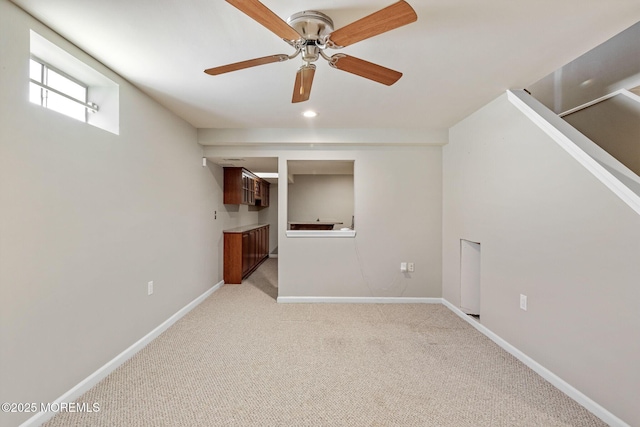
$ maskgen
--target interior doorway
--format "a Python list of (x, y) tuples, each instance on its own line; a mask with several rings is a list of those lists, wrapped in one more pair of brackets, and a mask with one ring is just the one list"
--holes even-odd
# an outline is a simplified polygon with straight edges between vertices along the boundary
[[(224, 238), (224, 232), (241, 233), (243, 242), (246, 236), (246, 242), (235, 246), (235, 251), (230, 250), (237, 273), (243, 277), (243, 281), (249, 281), (275, 299), (277, 298), (278, 282), (277, 266), (278, 262), (278, 193), (279, 174), (278, 169), (279, 157), (252, 157), (229, 153), (225, 155), (207, 156), (207, 164), (220, 190), (219, 203), (214, 213), (214, 218), (218, 227), (219, 269), (224, 275), (226, 246)], [(268, 225), (268, 233), (254, 233), (260, 237), (251, 240), (253, 230), (262, 230)], [(240, 255), (236, 254), (238, 246), (243, 250)], [(226, 168), (236, 169), (227, 175)], [(227, 191), (232, 195), (227, 199)], [(242, 272), (237, 272), (238, 264)]]
[(461, 279), (460, 300), (460, 309), (467, 314), (480, 317), (481, 287), (481, 243), (460, 239), (460, 275)]

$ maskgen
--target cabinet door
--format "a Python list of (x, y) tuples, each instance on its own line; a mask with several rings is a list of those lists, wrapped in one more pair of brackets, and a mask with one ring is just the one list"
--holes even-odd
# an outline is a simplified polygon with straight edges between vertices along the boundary
[(259, 259), (262, 260), (265, 256), (265, 233), (266, 227), (263, 227), (259, 229), (259, 242), (260, 242), (258, 254)]
[(242, 236), (242, 272), (243, 276), (251, 267), (250, 244), (250, 233), (243, 233)]
[(243, 203), (243, 182), (242, 169), (234, 167), (224, 167), (224, 181), (223, 204), (238, 204)]
[(261, 201), (260, 206), (264, 207), (268, 207), (269, 205), (270, 189), (270, 185), (268, 182), (264, 181), (262, 182), (261, 197), (262, 197)]
[(255, 199), (261, 199), (262, 197), (262, 181), (260, 180), (254, 180), (254, 195)]
[(262, 256), (267, 258), (268, 254), (268, 227), (264, 227), (261, 229), (262, 233)]
[(257, 229), (256, 231), (255, 229), (251, 231), (250, 246), (251, 257), (252, 267), (254, 267), (258, 261), (257, 251), (258, 247), (258, 242), (257, 235), (258, 237)]
[(243, 172), (242, 177), (242, 203), (245, 204), (249, 204), (251, 199), (252, 190), (251, 185), (251, 178)]
[(258, 206), (268, 206), (269, 202), (268, 197), (269, 183), (261, 179), (248, 170), (240, 167), (224, 167), (224, 198), (223, 200), (225, 204), (244, 204)]

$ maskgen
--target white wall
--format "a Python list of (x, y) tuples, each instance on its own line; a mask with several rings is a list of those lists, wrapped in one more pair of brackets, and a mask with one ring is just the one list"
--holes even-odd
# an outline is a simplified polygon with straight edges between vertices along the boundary
[[(220, 173), (201, 166), (202, 149), (197, 143), (196, 130), (104, 67), (63, 40), (7, 0), (0, 0), (0, 235), (0, 401), (4, 402), (52, 402), (223, 278), (218, 262), (222, 223), (213, 219), (214, 210), (222, 204), (222, 191), (215, 185)], [(29, 29), (32, 28), (120, 85), (120, 136), (28, 103)], [(0, 425), (18, 425), (30, 414), (1, 414)], [(147, 297), (147, 281), (155, 281), (155, 294)]]
[(317, 220), (342, 222), (342, 225), (336, 225), (335, 230), (344, 227), (350, 227), (351, 219), (354, 214), (354, 175), (294, 175), (294, 183), (288, 183), (288, 221), (313, 221)]
[[(279, 296), (394, 297), (441, 297), (441, 238), (442, 192), (441, 146), (404, 146), (390, 147), (370, 146), (316, 147), (204, 146), (206, 156), (277, 156), (279, 160), (278, 170), (281, 176), (287, 176), (287, 160), (354, 160), (354, 196), (357, 234), (355, 238), (286, 238), (288, 202), (286, 185), (278, 185), (278, 202)], [(200, 142), (206, 145), (217, 131), (200, 129), (199, 135)], [(401, 273), (399, 268), (402, 261), (415, 263), (415, 273)]]
[[(637, 409), (640, 375), (637, 363), (640, 358), (640, 285), (640, 217), (531, 122), (502, 96), (450, 129), (449, 144), (443, 148), (443, 297), (458, 307), (460, 296), (460, 238), (482, 243), (481, 287), (481, 320), (484, 325), (630, 425), (640, 425), (640, 413)], [(519, 294), (528, 295), (528, 311), (519, 310)]]

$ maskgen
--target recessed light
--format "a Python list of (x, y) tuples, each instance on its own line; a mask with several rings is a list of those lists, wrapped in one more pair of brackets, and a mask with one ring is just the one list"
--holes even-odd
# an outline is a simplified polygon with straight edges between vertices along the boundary
[(308, 110), (303, 113), (303, 116), (308, 118), (312, 118), (317, 116), (317, 113), (314, 111)]

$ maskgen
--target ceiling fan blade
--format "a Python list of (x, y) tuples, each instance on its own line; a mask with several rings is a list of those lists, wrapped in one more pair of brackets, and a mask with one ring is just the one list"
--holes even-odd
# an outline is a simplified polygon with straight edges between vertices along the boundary
[(307, 101), (309, 99), (314, 76), (316, 67), (312, 64), (308, 64), (301, 67), (297, 72), (296, 77), (292, 99), (292, 103), (295, 103)]
[(402, 73), (373, 63), (367, 61), (343, 54), (336, 54), (331, 57), (330, 65), (335, 68), (390, 86), (402, 77)]
[(301, 35), (278, 16), (258, 0), (225, 0), (230, 4), (238, 9), (283, 39), (288, 40), (297, 40), (301, 38)]
[(276, 62), (280, 62), (288, 60), (290, 56), (283, 54), (268, 56), (240, 62), (229, 64), (222, 66), (206, 69), (204, 72), (211, 75), (217, 75), (225, 73), (239, 70), (252, 67), (271, 63)]
[(405, 0), (401, 0), (393, 4), (333, 32), (328, 38), (336, 45), (344, 47), (408, 24), (417, 21), (417, 15), (411, 6)]

